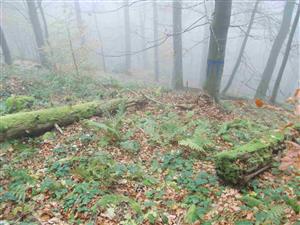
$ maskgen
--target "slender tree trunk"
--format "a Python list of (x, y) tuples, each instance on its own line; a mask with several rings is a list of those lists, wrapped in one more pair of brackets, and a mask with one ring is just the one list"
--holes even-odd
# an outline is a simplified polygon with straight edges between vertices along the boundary
[(251, 16), (247, 29), (245, 36), (243, 40), (242, 44), (237, 60), (235, 64), (232, 72), (228, 82), (225, 87), (222, 93), (222, 94), (226, 94), (226, 93), (230, 87), (231, 86), (236, 74), (241, 62), (244, 51), (246, 47), (246, 46), (250, 33), (255, 17), (255, 15), (257, 11), (258, 5), (260, 0), (256, 0), (253, 11), (252, 12)]
[(300, 9), (300, 2), (298, 5), (297, 12), (292, 25), (292, 28), (289, 35), (287, 44), (283, 60), (275, 82), (275, 84), (273, 88), (272, 95), (270, 100), (274, 103), (276, 99), (278, 92), (281, 80), (282, 80), (283, 73), (286, 66), (286, 65), (290, 51), (293, 38), (299, 21)]
[(183, 73), (182, 54), (182, 33), (181, 35), (182, 29), (182, 13), (181, 9), (182, 5), (181, 4), (181, 0), (173, 0), (173, 52), (174, 50), (173, 57), (173, 69), (172, 84), (172, 88), (175, 89), (182, 89), (183, 87)]
[(31, 0), (26, 0), (28, 8), (29, 16), (30, 20), (33, 30), (36, 42), (38, 48), (38, 52), (41, 64), (44, 66), (48, 67), (48, 63), (44, 49), (43, 50), (45, 44), (44, 41), (41, 25), (37, 14), (35, 2)]
[[(99, 26), (97, 15), (94, 11), (94, 18), (95, 26), (99, 42), (100, 42), (100, 46), (101, 54), (102, 63), (103, 71), (106, 72), (106, 63), (105, 59), (104, 50), (102, 38)], [(95, 10), (97, 6), (95, 3), (94, 5), (94, 9)]]
[(12, 63), (12, 60), (9, 48), (7, 43), (6, 38), (4, 34), (4, 30), (3, 32), (1, 25), (0, 28), (0, 43), (2, 50), (3, 56), (4, 54), (4, 62), (9, 65), (13, 64)]
[(278, 34), (273, 44), (271, 51), (260, 82), (256, 91), (255, 97), (258, 98), (262, 98), (262, 99), (266, 97), (267, 92), (272, 76), (273, 72), (275, 68), (278, 56), (279, 56), (280, 50), (288, 33), (291, 22), (295, 2), (290, 0), (287, 0), (285, 6), (281, 24)]
[(79, 77), (79, 70), (76, 58), (74, 51), (73, 45), (70, 32), (69, 26), (67, 24), (67, 30), (69, 45), (71, 53), (72, 58), (76, 73), (77, 77)]
[(52, 47), (49, 40), (49, 34), (47, 21), (46, 19), (42, 5), (42, 0), (38, 0), (37, 2), (38, 6), (41, 16), (43, 24), (44, 30), (44, 35), (45, 41), (49, 48), (49, 52), (51, 57), (50, 62), (48, 59), (48, 65), (51, 65), (51, 67), (53, 70), (53, 72), (57, 73), (56, 68), (56, 66), (52, 64), (51, 58), (52, 60), (54, 57), (54, 55)]
[(130, 74), (131, 66), (131, 48), (130, 31), (130, 20), (129, 9), (128, 0), (124, 0), (124, 15), (125, 39), (125, 54), (126, 52), (125, 61), (125, 73)]
[[(154, 41), (157, 41), (158, 39), (158, 13), (157, 0), (153, 0), (153, 32), (154, 30), (153, 37)], [(158, 46), (155, 46), (154, 49), (154, 65), (155, 81), (159, 81), (159, 76), (160, 70), (159, 65), (159, 61)]]
[[(144, 4), (143, 7), (140, 11), (140, 30), (141, 28), (142, 49), (146, 49), (146, 33), (145, 29), (146, 19), (146, 8)], [(142, 59), (144, 71), (148, 69), (148, 60), (147, 51), (143, 51), (142, 54)]]
[(81, 45), (84, 45), (85, 44), (84, 27), (82, 17), (80, 5), (79, 0), (74, 0), (74, 5), (76, 17), (77, 24), (80, 35), (81, 43)]
[(210, 35), (209, 50), (207, 62), (207, 72), (206, 81), (204, 87), (208, 94), (214, 98), (217, 103), (219, 99), (219, 94), (222, 77), (223, 73), (226, 45), (228, 29), (230, 24), (231, 11), (232, 1), (230, 0), (226, 1), (222, 0), (215, 0), (215, 11), (213, 21), (210, 28)]
[(38, 6), (41, 16), (43, 24), (44, 30), (44, 36), (46, 41), (48, 42), (49, 36), (48, 27), (46, 19), (42, 6), (42, 0), (38, 0), (37, 2)]

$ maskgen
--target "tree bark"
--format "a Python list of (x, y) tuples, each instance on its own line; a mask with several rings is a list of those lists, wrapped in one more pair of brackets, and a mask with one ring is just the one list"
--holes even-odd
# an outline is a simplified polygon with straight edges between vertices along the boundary
[(278, 56), (279, 56), (280, 50), (288, 33), (291, 22), (295, 2), (290, 0), (287, 0), (286, 3), (283, 14), (281, 25), (278, 33), (272, 47), (271, 51), (260, 82), (257, 89), (255, 94), (255, 98), (259, 98), (264, 99), (266, 96), (272, 76), (273, 72), (275, 68)]
[(226, 93), (232, 84), (233, 81), (235, 77), (237, 71), (240, 65), (244, 51), (246, 47), (246, 46), (250, 33), (255, 17), (256, 12), (258, 7), (259, 1), (260, 0), (256, 0), (256, 2), (254, 6), (254, 8), (252, 12), (248, 27), (243, 41), (242, 44), (237, 60), (235, 64), (232, 72), (227, 84), (226, 85), (222, 92), (223, 95), (226, 94)]
[[(201, 55), (201, 59), (200, 63), (201, 63), (200, 67), (199, 88), (202, 88), (203, 86), (203, 80), (204, 80), (207, 68), (207, 62), (208, 48), (209, 44), (208, 41), (207, 37), (209, 36), (209, 27), (205, 26), (203, 26), (203, 31), (202, 40), (204, 40), (202, 46)], [(206, 38), (207, 40), (205, 40)]]
[(37, 13), (36, 8), (35, 1), (30, 0), (26, 0), (28, 8), (29, 16), (30, 20), (33, 30), (36, 42), (38, 49), (38, 54), (42, 65), (47, 67), (49, 66), (47, 58), (43, 48), (44, 48), (45, 42), (44, 44), (44, 39), (42, 30), (41, 26)]
[(207, 73), (204, 88), (210, 96), (212, 96), (217, 103), (219, 99), (219, 94), (223, 71), (226, 46), (228, 29), (230, 24), (231, 11), (232, 1), (230, 0), (226, 1), (222, 0), (215, 0), (215, 9), (214, 18), (210, 28), (210, 40), (208, 57), (207, 62)]
[(24, 112), (12, 114), (7, 115), (0, 117), (0, 141), (5, 141), (3, 140), (14, 138), (26, 136), (33, 136), (41, 134), (46, 131), (51, 130), (57, 123), (59, 126), (63, 126), (71, 124), (81, 119), (89, 118), (96, 115), (100, 116), (107, 112), (111, 113), (115, 112), (118, 108), (120, 104), (125, 104), (126, 108), (144, 103), (144, 99), (113, 99), (115, 100), (97, 102), (97, 101), (80, 104), (72, 106), (67, 106), (57, 107), (51, 108), (28, 112)]
[[(157, 0), (154, 0), (153, 3), (153, 37), (154, 41), (157, 41), (158, 39), (158, 13)], [(156, 44), (154, 47), (154, 65), (155, 81), (159, 81), (159, 75), (160, 71), (159, 66), (159, 60), (158, 47)]]
[(182, 53), (182, 21), (181, 0), (173, 0), (173, 52), (174, 50), (173, 57), (173, 69), (172, 84), (172, 88), (175, 89), (182, 89), (183, 87), (183, 74)]
[(9, 65), (13, 64), (12, 63), (12, 60), (9, 47), (8, 46), (4, 32), (2, 29), (1, 24), (0, 27), (0, 43), (2, 50), (2, 51), (4, 58), (4, 62)]
[(85, 43), (84, 27), (82, 17), (81, 11), (80, 4), (78, 0), (74, 0), (74, 4), (76, 19), (79, 32), (80, 33), (80, 37), (81, 45), (84, 45)]
[(131, 66), (131, 48), (130, 31), (130, 22), (129, 7), (128, 0), (124, 0), (124, 19), (125, 37), (125, 55), (126, 53), (125, 60), (125, 73), (130, 74)]
[(270, 101), (274, 103), (276, 99), (283, 74), (289, 55), (293, 39), (297, 26), (299, 20), (300, 10), (300, 4), (299, 2), (295, 18), (294, 19), (292, 26), (292, 28), (289, 35), (287, 44), (283, 60), (275, 82), (275, 84), (273, 88), (272, 95)]

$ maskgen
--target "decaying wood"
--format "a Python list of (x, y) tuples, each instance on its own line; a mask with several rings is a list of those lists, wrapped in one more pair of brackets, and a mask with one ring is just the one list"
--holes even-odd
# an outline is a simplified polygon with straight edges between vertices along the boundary
[(77, 121), (81, 119), (89, 118), (97, 115), (101, 116), (105, 113), (114, 113), (118, 109), (120, 105), (124, 105), (125, 109), (134, 106), (140, 106), (145, 103), (145, 99), (141, 98), (128, 99), (124, 99), (120, 98), (107, 101), (97, 101), (79, 104), (71, 106), (56, 107), (34, 111), (28, 112), (23, 112), (12, 114), (7, 115), (0, 117), (0, 141), (3, 141), (7, 139), (20, 137), (27, 136), (32, 136), (39, 135), (43, 133), (56, 127), (56, 130), (60, 126), (68, 125)]
[(242, 185), (247, 183), (251, 179), (269, 168), (274, 160), (280, 153), (285, 147), (284, 141), (286, 136), (281, 132), (275, 132), (266, 135), (260, 139), (256, 139), (244, 145), (234, 148), (231, 150), (222, 152), (216, 155), (215, 159), (216, 171), (218, 176), (227, 183), (235, 185)]

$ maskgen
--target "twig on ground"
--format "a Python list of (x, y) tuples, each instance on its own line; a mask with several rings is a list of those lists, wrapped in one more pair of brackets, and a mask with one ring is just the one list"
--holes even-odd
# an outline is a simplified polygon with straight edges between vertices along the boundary
[(55, 123), (54, 126), (58, 132), (62, 135), (64, 134), (62, 129), (61, 129), (57, 123)]

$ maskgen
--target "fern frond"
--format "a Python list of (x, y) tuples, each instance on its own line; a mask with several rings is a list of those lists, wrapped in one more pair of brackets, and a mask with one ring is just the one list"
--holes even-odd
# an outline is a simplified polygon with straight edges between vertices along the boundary
[(280, 225), (284, 214), (285, 207), (281, 205), (276, 205), (272, 207), (270, 210), (266, 211), (266, 218), (265, 222), (269, 224), (269, 223), (272, 224)]
[(196, 150), (202, 152), (206, 152), (203, 148), (203, 146), (195, 141), (195, 139), (188, 138), (188, 139), (183, 140), (179, 141), (179, 145), (191, 148), (191, 149)]

